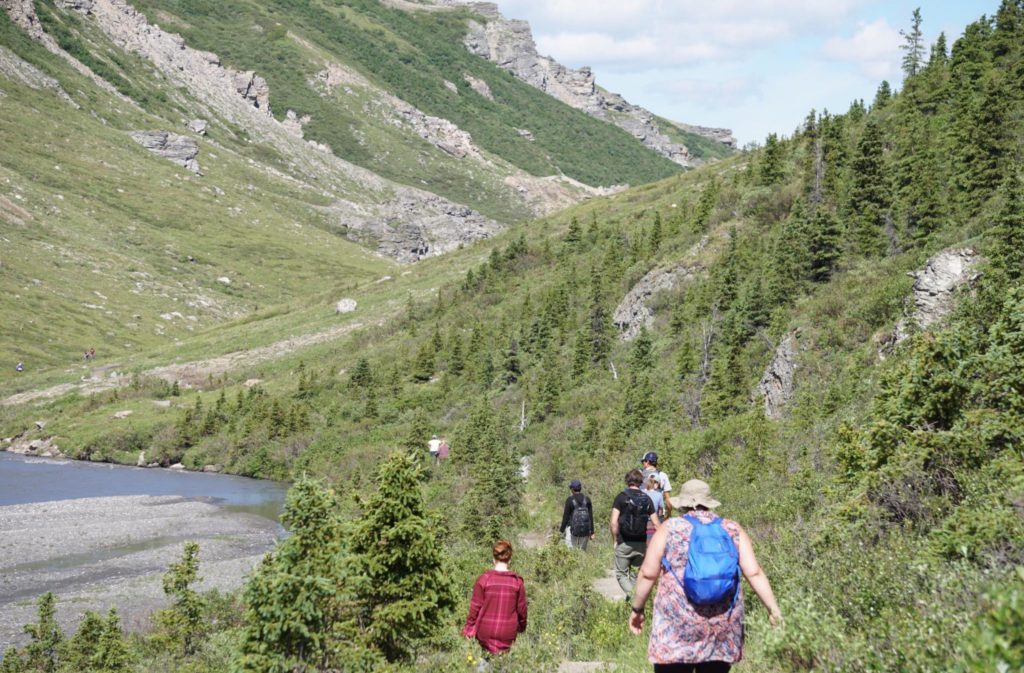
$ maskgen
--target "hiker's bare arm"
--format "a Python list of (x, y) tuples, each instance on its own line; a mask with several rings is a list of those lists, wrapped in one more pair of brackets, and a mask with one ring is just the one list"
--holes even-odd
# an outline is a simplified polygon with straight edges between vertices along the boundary
[(751, 587), (769, 611), (770, 620), (773, 625), (778, 624), (783, 619), (768, 578), (759, 564), (754, 553), (752, 542), (746, 531), (740, 528), (739, 541), (739, 563), (744, 576), (748, 581)]
[(619, 530), (618, 526), (619, 510), (613, 507), (610, 522), (610, 530), (612, 543), (617, 545), (617, 539)]
[[(644, 607), (652, 589), (657, 581), (660, 571), (662, 558), (665, 552), (667, 533), (667, 528), (662, 527), (657, 530), (648, 545), (644, 560), (638, 572), (637, 580), (634, 592), (632, 607)], [(630, 611), (629, 628), (635, 634), (640, 634), (643, 628), (644, 614)]]
[(660, 528), (662, 523), (656, 511), (649, 516), (656, 529)]
[(670, 499), (671, 490), (663, 491), (664, 510), (666, 519), (671, 517), (672, 511), (672, 505)]

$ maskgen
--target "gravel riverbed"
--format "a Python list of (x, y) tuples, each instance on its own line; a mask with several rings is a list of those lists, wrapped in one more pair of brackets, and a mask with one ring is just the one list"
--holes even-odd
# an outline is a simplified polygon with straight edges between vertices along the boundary
[(152, 613), (166, 604), (160, 581), (169, 564), (180, 558), (184, 542), (191, 539), (200, 543), (200, 589), (236, 590), (283, 532), (277, 522), (252, 514), (229, 511), (208, 502), (174, 496), (118, 496), (56, 501), (0, 507), (0, 648), (27, 641), (21, 626), (35, 620), (37, 596), (52, 590), (58, 598), (57, 617), (66, 632), (73, 631), (86, 610), (104, 611), (116, 607), (127, 630), (147, 629)]

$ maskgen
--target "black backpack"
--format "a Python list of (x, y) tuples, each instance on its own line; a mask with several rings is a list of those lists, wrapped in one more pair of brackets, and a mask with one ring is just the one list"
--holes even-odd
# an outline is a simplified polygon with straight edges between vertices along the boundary
[(576, 537), (582, 537), (591, 535), (593, 531), (590, 510), (587, 506), (587, 498), (583, 496), (582, 501), (573, 496), (573, 509), (570, 520), (569, 527), (572, 535)]
[(649, 513), (651, 504), (650, 498), (641, 491), (626, 490), (626, 503), (619, 517), (619, 531), (623, 540), (639, 541), (646, 540), (647, 523), (650, 517)]

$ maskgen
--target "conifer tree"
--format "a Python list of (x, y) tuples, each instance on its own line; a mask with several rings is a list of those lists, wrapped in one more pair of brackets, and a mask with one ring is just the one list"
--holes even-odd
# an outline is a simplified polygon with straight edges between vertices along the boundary
[(710, 224), (711, 218), (718, 200), (719, 186), (717, 179), (714, 178), (706, 184), (702, 191), (698, 201), (694, 218), (693, 231), (697, 233), (701, 233), (706, 232)]
[(1002, 190), (1003, 204), (993, 223), (989, 255), (994, 271), (1003, 279), (1016, 285), (1024, 274), (1024, 181), (1018, 169), (1012, 172)]
[(590, 350), (592, 363), (604, 363), (611, 349), (610, 322), (605, 308), (601, 280), (595, 268), (591, 280), (591, 303), (589, 315), (590, 339)]
[(920, 8), (913, 10), (911, 27), (909, 31), (900, 30), (900, 34), (904, 39), (904, 44), (900, 47), (904, 54), (902, 61), (902, 68), (905, 75), (909, 78), (917, 74), (920, 69), (924, 56), (924, 43), (921, 28), (922, 20)]
[(771, 133), (767, 136), (762, 155), (759, 175), (761, 184), (767, 186), (772, 186), (778, 183), (782, 180), (784, 171), (782, 154), (783, 148), (775, 133)]
[(571, 373), (574, 379), (579, 379), (585, 374), (592, 361), (590, 332), (586, 329), (580, 329), (576, 334), (574, 342)]
[(660, 212), (656, 212), (648, 240), (648, 250), (649, 256), (653, 256), (657, 254), (662, 244), (663, 232), (662, 220)]
[(304, 478), (296, 482), (289, 492), (282, 519), (290, 534), (258, 565), (245, 590), (246, 607), (236, 670), (245, 673), (283, 673), (293, 671), (322, 671), (340, 667), (342, 662), (363, 661), (363, 666), (349, 665), (348, 670), (371, 670), (373, 656), (359, 630), (353, 607), (355, 597), (350, 590), (343, 562), (342, 541), (345, 537), (335, 494), (312, 480)]
[(555, 412), (562, 390), (561, 371), (558, 365), (556, 356), (552, 350), (545, 354), (541, 367), (540, 378), (536, 393), (535, 408), (537, 420), (542, 420)]
[(448, 372), (454, 376), (458, 376), (462, 374), (465, 368), (465, 358), (463, 354), (463, 345), (462, 338), (457, 332), (453, 331), (449, 338)]
[(517, 382), (522, 373), (521, 370), (518, 357), (518, 347), (514, 337), (510, 337), (508, 348), (506, 349), (502, 377), (505, 386), (511, 385)]
[(198, 561), (199, 545), (195, 542), (185, 542), (181, 560), (171, 564), (163, 579), (163, 589), (165, 594), (171, 601), (171, 605), (157, 614), (155, 619), (162, 632), (161, 637), (169, 648), (187, 656), (196, 651), (203, 637), (205, 625), (203, 617), (204, 602), (193, 586), (201, 581), (198, 572)]
[(627, 433), (635, 433), (643, 429), (654, 416), (656, 409), (653, 388), (648, 374), (645, 370), (630, 375), (624, 398), (624, 405), (620, 424)]
[(420, 383), (429, 381), (434, 374), (436, 363), (435, 359), (436, 353), (432, 340), (424, 340), (420, 345), (413, 367), (412, 377), (414, 381)]
[(820, 207), (814, 217), (810, 231), (809, 252), (809, 258), (810, 262), (809, 275), (810, 280), (814, 282), (825, 282), (830, 278), (840, 257), (841, 232), (839, 224), (833, 213)]
[(352, 369), (349, 375), (349, 383), (351, 387), (364, 391), (370, 388), (373, 384), (373, 374), (368, 360), (364, 357), (360, 357)]
[(875, 97), (872, 106), (872, 110), (880, 110), (888, 104), (892, 96), (890, 85), (888, 81), (883, 80), (877, 89)]
[(37, 604), (37, 623), (24, 625), (24, 631), (31, 639), (24, 649), (25, 663), (29, 671), (44, 673), (55, 673), (60, 663), (60, 652), (64, 637), (62, 630), (56, 620), (55, 595), (51, 592), (47, 592), (39, 597)]
[(427, 513), (420, 490), (418, 468), (406, 454), (396, 452), (380, 465), (375, 479), (379, 489), (362, 505), (363, 515), (356, 521), (348, 538), (350, 555), (346, 563), (358, 608), (358, 621), (368, 641), (390, 661), (409, 661), (424, 641), (439, 640), (445, 636), (439, 625), (446, 623), (456, 602), (451, 568), (441, 543), (438, 522)]
[(578, 220), (574, 215), (571, 220), (569, 227), (564, 240), (568, 247), (573, 248), (578, 247), (582, 239), (582, 230)]
[(630, 359), (630, 363), (633, 369), (639, 372), (644, 372), (651, 371), (654, 367), (654, 352), (652, 339), (646, 325), (644, 325), (634, 340)]
[(457, 461), (471, 467), (466, 474), (471, 484), (461, 506), (464, 513), (461, 529), (465, 536), (483, 545), (490, 545), (500, 537), (508, 535), (518, 516), (522, 492), (522, 480), (519, 473), (519, 453), (511, 443), (504, 415), (495, 413), (485, 396), (474, 405), (469, 417), (457, 430), (455, 444), (461, 449), (454, 455)]
[(873, 117), (867, 122), (852, 165), (853, 178), (849, 204), (849, 241), (854, 250), (862, 255), (877, 255), (885, 251), (884, 227), (889, 204), (888, 199), (889, 190), (885, 164), (882, 131)]
[(132, 658), (124, 634), (121, 629), (118, 615), (115, 609), (111, 607), (105, 621), (103, 621), (96, 651), (93, 657), (93, 665), (92, 670), (96, 673), (122, 673), (131, 670)]
[(66, 642), (63, 654), (63, 666), (74, 671), (93, 671), (94, 663), (106, 625), (104, 619), (94, 611), (86, 611), (80, 623), (74, 636)]

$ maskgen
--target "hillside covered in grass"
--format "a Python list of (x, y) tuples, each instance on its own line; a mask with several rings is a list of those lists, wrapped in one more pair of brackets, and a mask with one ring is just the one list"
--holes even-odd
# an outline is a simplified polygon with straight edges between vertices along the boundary
[[(905, 85), (898, 93), (882, 82), (874, 101), (854, 101), (846, 111), (811, 111), (793, 138), (769, 137), (757, 151), (579, 206), (414, 268), (387, 290), (408, 293), (399, 305), (344, 337), (177, 387), (140, 370), (131, 386), (87, 398), (69, 396), (41, 407), (0, 409), (0, 435), (24, 433), (41, 414), (64, 452), (77, 457), (134, 463), (140, 451), (160, 464), (219, 465), (236, 474), (297, 480), (286, 519), (294, 534), (256, 572), (241, 604), (204, 603), (217, 628), (187, 630), (176, 621), (130, 641), (135, 662), (200, 670), (471, 670), (475, 650), (456, 635), (473, 577), (485, 567), (491, 540), (556, 528), (568, 479), (581, 478), (603, 522), (625, 474), (645, 451), (656, 450), (675, 485), (694, 477), (708, 480), (726, 515), (746, 526), (782, 606), (786, 626), (770, 630), (762, 606), (748, 599), (747, 657), (736, 671), (1011, 671), (1024, 667), (1024, 459), (1021, 431), (1024, 426), (1024, 183), (1022, 177), (1024, 6), (1005, 0), (991, 18), (982, 17), (949, 45), (943, 37), (929, 49), (909, 30)], [(646, 671), (645, 640), (626, 633), (627, 607), (601, 600), (589, 586), (611, 559), (605, 544), (580, 557), (552, 544), (516, 557), (531, 596), (532, 623), (499, 670), (555, 670), (561, 661), (606, 661), (622, 671)], [(941, 319), (927, 326), (915, 320), (914, 279), (945, 250), (972, 260)], [(675, 280), (642, 300), (652, 315), (627, 342), (614, 322), (622, 301), (641, 281), (668, 274)], [(793, 385), (767, 409), (758, 383), (783, 359), (790, 368)], [(448, 433), (452, 460), (439, 468), (422, 464), (431, 433)], [(277, 318), (288, 325), (319, 324), (296, 305)], [(9, 655), (11, 672), (31, 664), (28, 651)], [(125, 407), (136, 412), (123, 426), (105, 420)], [(530, 479), (518, 478), (523, 457), (530, 459)]]

